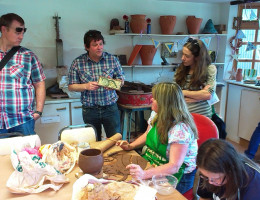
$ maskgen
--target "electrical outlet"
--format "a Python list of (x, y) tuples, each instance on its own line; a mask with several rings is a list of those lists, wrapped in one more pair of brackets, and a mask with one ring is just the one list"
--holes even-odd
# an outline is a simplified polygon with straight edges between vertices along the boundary
[(163, 43), (162, 42), (161, 49), (161, 57), (170, 58), (177, 58), (177, 52), (172, 52), (170, 53), (167, 48), (165, 44), (165, 43), (169, 43), (170, 42), (167, 42)]

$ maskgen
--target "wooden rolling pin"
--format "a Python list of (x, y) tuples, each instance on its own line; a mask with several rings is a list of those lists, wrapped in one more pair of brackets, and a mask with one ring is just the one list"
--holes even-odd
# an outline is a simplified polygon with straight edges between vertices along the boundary
[(103, 153), (107, 150), (113, 146), (114, 146), (117, 141), (122, 139), (122, 135), (119, 133), (117, 133), (111, 137), (106, 139), (107, 140), (101, 141), (90, 143), (90, 147), (92, 148), (96, 148), (100, 149)]

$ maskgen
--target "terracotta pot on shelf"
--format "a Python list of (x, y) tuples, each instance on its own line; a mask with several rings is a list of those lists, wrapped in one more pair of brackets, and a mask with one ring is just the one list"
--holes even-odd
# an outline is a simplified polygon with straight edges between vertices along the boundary
[(240, 82), (241, 81), (243, 80), (242, 70), (240, 67), (238, 70), (237, 68), (236, 77), (236, 81)]
[(142, 65), (152, 65), (154, 56), (157, 50), (154, 45), (143, 45), (139, 53), (140, 53), (140, 56), (142, 61)]
[(170, 15), (166, 15), (168, 16), (160, 16), (159, 21), (161, 29), (162, 34), (173, 34), (173, 32), (176, 22), (176, 16)]
[(198, 34), (200, 29), (201, 24), (203, 19), (201, 18), (197, 18), (194, 16), (188, 16), (186, 19), (186, 23), (189, 35), (190, 34)]
[(146, 15), (139, 14), (137, 15), (131, 15), (130, 26), (132, 32), (134, 33), (138, 33), (138, 34), (142, 33), (146, 33), (147, 25), (147, 23), (145, 19)]

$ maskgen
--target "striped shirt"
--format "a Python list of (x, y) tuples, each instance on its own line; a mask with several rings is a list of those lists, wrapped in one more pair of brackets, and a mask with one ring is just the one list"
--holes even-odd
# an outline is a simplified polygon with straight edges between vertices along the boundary
[[(124, 80), (124, 73), (120, 64), (117, 58), (109, 53), (103, 52), (103, 53), (99, 62), (95, 62), (91, 60), (87, 53), (80, 56), (73, 61), (69, 73), (69, 85), (74, 84), (80, 84), (84, 83), (93, 82), (93, 81), (98, 82), (99, 77), (102, 76), (111, 78), (116, 79)], [(81, 103), (85, 106), (103, 106), (110, 105), (117, 102), (118, 98), (115, 90), (107, 89), (103, 87), (100, 87), (96, 90), (86, 90), (81, 93)]]
[[(33, 119), (32, 115), (35, 102), (35, 90), (32, 84), (43, 81), (45, 78), (41, 64), (36, 56), (33, 52), (28, 49), (21, 47), (0, 72), (0, 129), (6, 128), (7, 129), (14, 127), (27, 122)], [(7, 52), (0, 51), (0, 59), (1, 61)]]
[[(196, 113), (209, 117), (210, 119), (212, 115), (212, 111), (211, 107), (207, 101), (208, 100), (202, 100), (198, 102), (188, 103), (187, 104), (188, 108), (191, 113)], [(217, 70), (215, 66), (216, 65), (209, 65), (208, 68), (207, 81), (203, 84), (206, 85), (210, 85), (210, 87), (208, 90), (212, 95), (214, 91), (215, 93), (216, 87), (216, 76)], [(186, 83), (182, 88), (182, 90), (190, 90), (189, 87), (191, 75), (189, 73), (187, 76)], [(193, 86), (192, 90), (195, 91), (203, 89), (204, 88), (194, 88)], [(175, 82), (175, 77), (174, 80)]]

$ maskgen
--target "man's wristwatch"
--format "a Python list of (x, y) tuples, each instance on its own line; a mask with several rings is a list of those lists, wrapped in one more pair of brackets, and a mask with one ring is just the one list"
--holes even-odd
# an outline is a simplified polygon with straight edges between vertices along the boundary
[(34, 113), (36, 113), (40, 115), (40, 118), (42, 116), (42, 112), (38, 111), (34, 111)]

